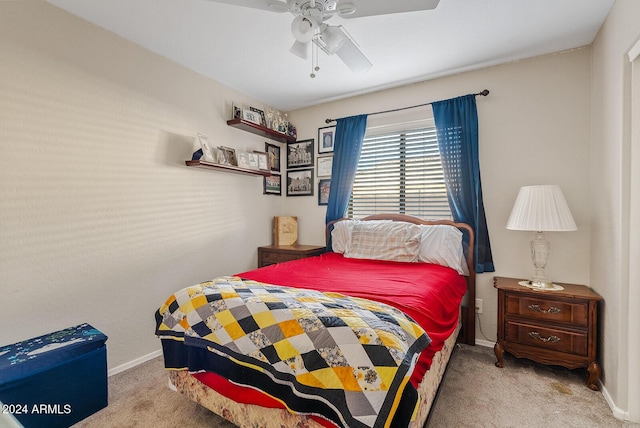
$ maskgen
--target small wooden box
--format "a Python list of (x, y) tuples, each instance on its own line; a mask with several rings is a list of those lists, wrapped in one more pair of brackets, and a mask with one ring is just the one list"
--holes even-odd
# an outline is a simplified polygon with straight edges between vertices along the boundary
[(293, 216), (274, 216), (274, 245), (278, 246), (283, 245), (296, 245), (298, 234), (297, 217)]

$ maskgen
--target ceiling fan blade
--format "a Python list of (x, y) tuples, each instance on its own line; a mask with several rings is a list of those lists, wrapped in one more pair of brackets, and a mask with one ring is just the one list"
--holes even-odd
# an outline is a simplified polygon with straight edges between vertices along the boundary
[(371, 69), (373, 65), (352, 40), (348, 38), (335, 53), (347, 66), (352, 71), (356, 73), (363, 73)]
[(288, 11), (288, 6), (286, 1), (274, 0), (208, 0), (214, 2), (250, 8), (264, 10), (281, 13)]
[(351, 36), (342, 26), (325, 26), (322, 32), (312, 40), (318, 47), (328, 55), (336, 54), (353, 72), (360, 73), (368, 71), (372, 66), (372, 64), (360, 49)]
[(369, 16), (390, 14), (416, 11), (429, 10), (436, 8), (440, 0), (399, 0), (394, 1), (384, 0), (341, 0), (337, 7), (338, 15), (348, 19)]

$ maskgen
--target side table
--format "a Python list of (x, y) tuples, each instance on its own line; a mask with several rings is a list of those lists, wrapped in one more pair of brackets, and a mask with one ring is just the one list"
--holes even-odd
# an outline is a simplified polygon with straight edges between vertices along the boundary
[(498, 291), (498, 316), (497, 333), (498, 339), (494, 349), (497, 360), (495, 365), (500, 368), (504, 367), (503, 356), (505, 351), (519, 358), (526, 358), (542, 364), (560, 365), (569, 369), (586, 368), (589, 374), (587, 385), (592, 390), (598, 390), (596, 383), (601, 376), (601, 369), (596, 359), (598, 302), (602, 298), (587, 286), (572, 284), (557, 284), (565, 288), (557, 291), (547, 291), (535, 290), (518, 284), (519, 280), (514, 278), (494, 277), (494, 286)]
[(308, 245), (297, 245), (275, 245), (263, 246), (258, 248), (258, 268), (283, 262), (315, 256), (326, 252), (326, 246)]

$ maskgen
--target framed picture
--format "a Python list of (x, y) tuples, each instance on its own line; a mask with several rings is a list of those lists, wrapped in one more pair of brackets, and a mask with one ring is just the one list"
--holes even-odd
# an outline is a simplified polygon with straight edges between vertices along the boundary
[(226, 165), (238, 166), (235, 149), (227, 147), (221, 146), (217, 149), (219, 149), (219, 163)]
[(336, 126), (331, 126), (329, 127), (318, 128), (318, 154), (334, 152), (334, 141)]
[(260, 117), (260, 125), (265, 126), (266, 126), (266, 119), (264, 111), (253, 107), (250, 107), (250, 111), (257, 113)]
[(241, 119), (242, 117), (242, 107), (239, 106), (234, 103), (233, 105), (232, 103), (232, 118), (235, 119)]
[(314, 191), (314, 180), (313, 169), (303, 169), (305, 170), (287, 171), (287, 196), (312, 196)]
[(312, 139), (293, 142), (287, 142), (287, 168), (310, 167), (314, 167), (314, 140)]
[(265, 150), (267, 154), (268, 158), (268, 163), (270, 171), (280, 171), (280, 146), (272, 144), (265, 142)]
[(328, 205), (329, 194), (330, 190), (330, 186), (331, 180), (329, 179), (320, 179), (318, 185), (318, 205)]
[(264, 171), (270, 171), (270, 169), (268, 159), (268, 155), (266, 152), (256, 151), (254, 150), (255, 155), (256, 153), (258, 164), (258, 169)]
[(258, 154), (254, 152), (250, 152), (246, 155), (248, 155), (248, 160), (250, 169), (258, 170), (259, 168), (259, 161)]
[(278, 174), (272, 174), (272, 175), (264, 177), (263, 188), (263, 194), (277, 195), (281, 195), (281, 176)]
[(332, 168), (333, 156), (326, 156), (324, 157), (318, 157), (317, 162), (317, 171), (318, 177), (330, 177), (332, 172)]
[(216, 162), (216, 158), (215, 153), (210, 145), (206, 136), (202, 134), (198, 133), (197, 135), (203, 154), (202, 159), (206, 161), (212, 162)]
[(225, 152), (220, 148), (222, 147), (218, 147), (216, 150), (216, 163), (224, 165), (228, 164), (226, 159)]
[(262, 125), (262, 119), (259, 113), (253, 111), (249, 109), (243, 109), (242, 112), (242, 119), (249, 122), (259, 125)]
[(242, 151), (237, 153), (237, 166), (241, 168), (248, 169), (250, 169), (249, 158), (249, 153)]

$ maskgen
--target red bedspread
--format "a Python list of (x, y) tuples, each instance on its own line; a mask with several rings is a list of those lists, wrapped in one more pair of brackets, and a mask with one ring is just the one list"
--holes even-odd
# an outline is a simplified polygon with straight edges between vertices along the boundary
[[(443, 347), (445, 341), (454, 331), (458, 322), (459, 306), (466, 291), (466, 279), (452, 269), (433, 264), (393, 262), (346, 258), (336, 253), (326, 253), (320, 256), (282, 263), (238, 274), (240, 277), (270, 284), (337, 292), (347, 295), (369, 299), (392, 305), (409, 315), (427, 332), (432, 342), (421, 354), (411, 378), (411, 382), (416, 388), (430, 366), (434, 355)], [(283, 408), (282, 403), (256, 390), (234, 384), (214, 373), (204, 372), (193, 374), (197, 379), (236, 402), (257, 404), (265, 407)], [(333, 424), (319, 417), (311, 417), (325, 427), (333, 427)]]
[(401, 310), (414, 319), (427, 333), (433, 342), (422, 353), (411, 380), (416, 387), (430, 366), (433, 357), (443, 346), (446, 339), (450, 336), (457, 326), (459, 314), (459, 306), (466, 291), (466, 283), (465, 278), (452, 269), (434, 264), (397, 262), (346, 258), (339, 254), (330, 252), (319, 256), (277, 264), (254, 270), (237, 274), (240, 277), (270, 284), (337, 292), (355, 297), (365, 298), (388, 304)]

